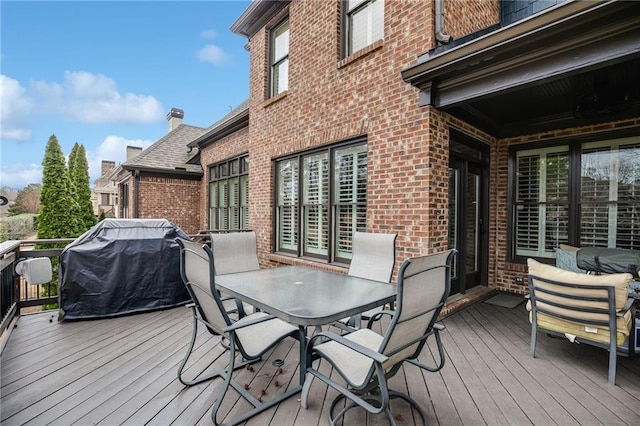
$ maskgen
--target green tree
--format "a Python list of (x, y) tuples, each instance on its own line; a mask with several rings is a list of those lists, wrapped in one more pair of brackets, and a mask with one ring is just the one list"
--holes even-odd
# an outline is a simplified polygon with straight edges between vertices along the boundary
[(40, 212), (38, 222), (38, 239), (44, 239), (76, 237), (83, 232), (78, 217), (74, 214), (77, 210), (76, 203), (72, 196), (71, 184), (61, 148), (56, 137), (52, 135), (48, 141), (43, 162), (43, 172), (42, 189), (40, 197)]
[(99, 216), (98, 218), (98, 222), (99, 222), (103, 221), (106, 217), (105, 212), (103, 211), (101, 211)]
[(73, 194), (79, 209), (76, 216), (80, 219), (83, 232), (87, 230), (96, 224), (96, 218), (93, 209), (93, 205), (91, 199), (91, 191), (89, 182), (88, 163), (86, 157), (86, 152), (84, 146), (76, 142), (69, 157), (69, 173), (72, 184)]
[(13, 216), (25, 213), (38, 214), (40, 206), (40, 196), (42, 188), (42, 185), (38, 183), (33, 183), (28, 185), (23, 189), (18, 191), (16, 198), (13, 204), (8, 207), (8, 215)]
[[(63, 153), (55, 135), (51, 135), (46, 146), (43, 162), (43, 168), (42, 189), (40, 197), (40, 213), (38, 218), (37, 239), (67, 238), (79, 236), (82, 232), (81, 222), (75, 213), (80, 210), (72, 195), (72, 186)], [(41, 286), (42, 296), (57, 295), (57, 258), (52, 259), (53, 278), (50, 284)], [(65, 243), (57, 244), (38, 245), (37, 248), (49, 248), (64, 247)], [(56, 305), (45, 305), (44, 309), (56, 308)]]

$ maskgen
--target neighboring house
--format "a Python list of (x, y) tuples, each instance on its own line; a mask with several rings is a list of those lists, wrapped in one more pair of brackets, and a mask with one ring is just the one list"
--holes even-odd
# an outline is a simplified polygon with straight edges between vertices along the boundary
[(196, 233), (200, 228), (200, 184), (203, 173), (202, 168), (198, 162), (198, 149), (186, 145), (203, 134), (207, 129), (183, 124), (184, 111), (173, 108), (167, 116), (169, 123), (169, 130), (167, 134), (133, 158), (121, 164), (120, 168), (113, 178), (118, 182), (119, 218), (164, 218), (175, 224), (187, 233)]
[(102, 213), (110, 217), (117, 217), (118, 210), (117, 209), (117, 187), (114, 181), (110, 179), (111, 175), (116, 168), (116, 163), (113, 161), (102, 160), (101, 165), (101, 176), (95, 180), (91, 196), (94, 209), (94, 213), (98, 216)]
[(238, 165), (228, 176), (239, 178), (237, 203), (248, 200), (248, 213), (239, 226), (256, 230), (262, 263), (314, 263), (327, 269), (345, 265), (351, 256), (351, 233), (355, 230), (397, 233), (397, 261), (421, 254), (457, 247), (453, 293), (463, 293), (479, 284), (522, 293), (528, 256), (551, 261), (559, 243), (640, 248), (640, 203), (637, 190), (640, 179), (640, 2), (595, 2), (452, 0), (272, 1), (254, 0), (232, 27), (232, 31), (247, 37), (250, 54), (249, 126), (199, 142), (201, 163), (206, 173), (200, 187), (204, 215), (200, 219), (200, 228), (232, 226), (220, 219), (220, 199), (231, 205), (231, 195), (220, 196), (220, 189), (236, 185), (222, 174)]

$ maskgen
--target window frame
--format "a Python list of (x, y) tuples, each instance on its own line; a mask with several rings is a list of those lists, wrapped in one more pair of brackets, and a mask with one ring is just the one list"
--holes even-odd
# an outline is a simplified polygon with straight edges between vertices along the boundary
[[(268, 79), (269, 83), (268, 88), (268, 98), (272, 98), (288, 91), (289, 85), (289, 68), (290, 38), (290, 25), (289, 16), (287, 15), (281, 19), (274, 26), (269, 29), (268, 70)], [(276, 33), (285, 25), (287, 25), (287, 39), (286, 54), (276, 60), (275, 56), (276, 44)], [(287, 81), (286, 87), (282, 90), (276, 90), (277, 85), (275, 80), (279, 74), (276, 73), (277, 68), (286, 63), (287, 64), (286, 68), (287, 72), (286, 83)]]
[[(371, 45), (377, 41), (384, 39), (384, 25), (385, 9), (384, 0), (361, 0), (352, 7), (352, 9), (349, 9), (349, 0), (342, 0), (341, 5), (341, 18), (342, 38), (341, 49), (342, 58), (345, 58)], [(378, 2), (382, 2), (382, 20), (381, 25), (382, 29), (382, 33), (380, 38), (373, 39), (369, 41), (364, 45), (356, 49), (353, 48), (352, 28), (350, 24), (352, 16), (372, 6), (372, 4)], [(371, 27), (366, 29), (370, 31)]]
[[(249, 197), (249, 157), (248, 152), (240, 155), (212, 164), (207, 167), (208, 173), (208, 180), (207, 187), (208, 195), (207, 199), (208, 225), (211, 230), (237, 231), (249, 229), (248, 201)], [(225, 183), (226, 199), (227, 201), (225, 206), (219, 206), (220, 186), (221, 181)], [(237, 205), (232, 204), (232, 182), (237, 179), (238, 191), (238, 196)], [(238, 228), (231, 228), (233, 208), (237, 208)], [(222, 209), (226, 209), (226, 226), (221, 227), (221, 219), (222, 215), (219, 214)], [(216, 202), (214, 206), (214, 195), (212, 190), (215, 183), (218, 189), (215, 194)], [(218, 210), (214, 216), (214, 209)], [(237, 170), (234, 170), (234, 165), (236, 165)]]
[[(567, 239), (566, 244), (580, 247), (582, 238), (581, 233), (583, 227), (581, 215), (582, 195), (582, 165), (583, 147), (610, 144), (612, 150), (618, 150), (620, 145), (624, 146), (636, 144), (640, 144), (640, 135), (637, 130), (628, 130), (597, 135), (580, 135), (570, 138), (560, 138), (550, 141), (509, 146), (508, 169), (508, 198), (507, 237), (508, 260), (519, 263), (525, 263), (527, 258), (532, 257), (545, 262), (553, 262), (554, 256), (550, 251), (548, 256), (532, 256), (517, 253), (516, 215), (518, 182), (516, 173), (517, 169), (517, 153), (532, 150), (552, 150), (561, 146), (567, 146), (568, 164), (568, 182)], [(604, 204), (621, 204), (620, 200), (605, 200)], [(616, 215), (616, 221), (620, 218)]]
[[(344, 242), (338, 238), (338, 207), (342, 204), (336, 199), (335, 176), (337, 170), (335, 156), (337, 151), (352, 148), (363, 148), (365, 155), (365, 167), (364, 174), (368, 182), (368, 146), (367, 139), (363, 137), (328, 146), (289, 155), (275, 159), (273, 165), (274, 184), (273, 189), (273, 251), (280, 254), (330, 263), (348, 264), (351, 257), (342, 257), (337, 255), (338, 251), (337, 242)], [(316, 205), (323, 207), (327, 215), (326, 240), (326, 254), (315, 253), (305, 247), (306, 242), (305, 213), (311, 205), (305, 201), (305, 189), (304, 172), (305, 160), (322, 155), (324, 152), (327, 156), (327, 163), (326, 200)], [(295, 223), (290, 232), (296, 236), (295, 249), (280, 247), (280, 219), (282, 206), (279, 199), (281, 180), (280, 165), (292, 164), (297, 171), (296, 181), (289, 184), (296, 189), (294, 209), (290, 215), (294, 218)], [(363, 210), (360, 214), (363, 218), (361, 225), (356, 222), (351, 231), (357, 230), (366, 231), (367, 195), (368, 185), (365, 181), (364, 196), (364, 201), (357, 201), (351, 204)], [(356, 183), (358, 174), (356, 168), (355, 173)]]

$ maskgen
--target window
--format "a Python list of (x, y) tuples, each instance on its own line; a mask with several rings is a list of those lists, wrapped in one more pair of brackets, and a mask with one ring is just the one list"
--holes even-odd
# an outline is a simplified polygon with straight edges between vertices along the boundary
[(515, 185), (512, 185), (513, 241), (515, 256), (532, 257), (553, 257), (555, 248), (562, 242), (580, 246), (614, 247), (630, 249), (640, 249), (640, 137), (613, 140), (577, 143), (561, 146), (515, 151)]
[(122, 201), (121, 205), (122, 213), (122, 218), (130, 218), (129, 213), (129, 185), (130, 184), (126, 183), (122, 185)]
[(346, 48), (345, 56), (350, 55), (384, 37), (384, 0), (346, 0), (344, 3), (346, 8), (345, 12)]
[(248, 155), (238, 157), (209, 167), (209, 199), (210, 209), (209, 224), (211, 230), (248, 230)]
[(288, 90), (289, 34), (289, 21), (287, 19), (271, 30), (270, 41), (270, 97), (275, 96), (287, 90)]
[(364, 231), (366, 227), (367, 155), (367, 145), (362, 140), (352, 144), (342, 145), (290, 157), (276, 161), (276, 238), (276, 251), (302, 256), (314, 257), (329, 261), (345, 261), (351, 258), (351, 235), (356, 230)]

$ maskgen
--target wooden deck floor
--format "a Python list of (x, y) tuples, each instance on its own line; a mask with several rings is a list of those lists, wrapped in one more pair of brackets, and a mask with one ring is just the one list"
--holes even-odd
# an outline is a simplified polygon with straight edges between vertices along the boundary
[[(221, 379), (186, 388), (176, 379), (176, 372), (190, 338), (191, 318), (187, 307), (173, 309), (110, 319), (59, 323), (49, 314), (26, 315), (20, 318), (2, 353), (0, 416), (1, 425), (121, 425), (211, 425), (210, 409)], [(607, 360), (606, 351), (540, 335), (536, 360), (529, 357), (529, 326), (523, 304), (513, 309), (478, 303), (444, 319), (446, 327), (443, 336), (448, 362), (440, 373), (426, 373), (409, 364), (392, 380), (391, 387), (406, 391), (424, 407), (431, 425), (549, 425), (640, 424), (640, 359), (618, 358), (617, 386), (607, 385)], [(288, 339), (273, 350), (265, 361), (255, 365), (254, 371), (242, 370), (235, 377), (258, 394), (265, 388), (267, 398), (298, 382), (297, 370), (298, 350), (297, 341)], [(304, 411), (295, 397), (250, 420), (247, 425), (325, 425), (327, 403), (336, 395), (318, 380), (311, 387), (310, 407)], [(195, 354), (198, 368), (212, 361), (218, 367), (226, 362), (217, 339), (202, 335)], [(345, 424), (387, 424), (386, 419), (353, 410)], [(228, 416), (247, 409), (247, 405), (228, 395), (221, 411)], [(401, 425), (415, 424), (414, 416), (402, 402), (393, 407)], [(285, 359), (283, 373), (277, 374), (272, 359)], [(423, 362), (431, 357), (430, 350), (424, 350)]]

